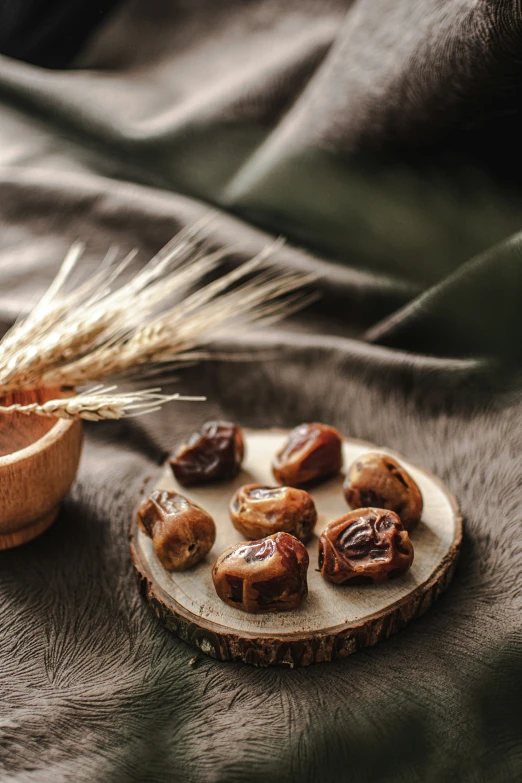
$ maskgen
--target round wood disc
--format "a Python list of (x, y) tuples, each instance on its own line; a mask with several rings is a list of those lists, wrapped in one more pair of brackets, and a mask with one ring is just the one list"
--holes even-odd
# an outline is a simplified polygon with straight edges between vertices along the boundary
[(151, 541), (133, 522), (131, 529), (131, 551), (134, 564), (140, 576), (144, 594), (156, 613), (172, 631), (204, 653), (221, 660), (238, 660), (260, 666), (279, 665), (302, 666), (343, 657), (386, 638), (425, 611), (448, 584), (453, 574), (462, 536), (462, 522), (455, 499), (435, 477), (389, 450), (347, 438), (343, 444), (345, 466), (349, 466), (362, 454), (370, 450), (385, 452), (399, 460), (419, 485), (425, 502), (422, 520), (411, 535), (415, 553), (412, 568), (403, 576), (386, 583), (360, 586), (338, 586), (325, 581), (317, 570), (318, 537), (327, 523), (349, 511), (342, 493), (342, 474), (311, 490), (318, 512), (318, 520), (314, 535), (309, 543), (308, 598), (298, 610), (260, 615), (249, 614), (223, 603), (216, 594), (211, 577), (212, 566), (219, 554), (242, 538), (229, 519), (228, 504), (236, 488), (246, 483), (275, 484), (271, 471), (271, 459), (288, 435), (282, 431), (245, 431), (246, 453), (242, 472), (234, 481), (185, 489), (177, 484), (168, 465), (151, 490), (156, 488), (176, 490), (200, 505), (214, 517), (217, 529), (216, 542), (208, 557), (194, 568), (184, 572), (167, 572), (158, 560)]

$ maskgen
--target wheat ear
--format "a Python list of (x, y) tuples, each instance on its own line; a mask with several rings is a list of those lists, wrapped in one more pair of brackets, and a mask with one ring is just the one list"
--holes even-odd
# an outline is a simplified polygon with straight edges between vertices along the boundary
[[(207, 358), (215, 340), (234, 337), (253, 326), (263, 326), (280, 319), (308, 301), (301, 288), (316, 279), (311, 275), (267, 268), (267, 261), (281, 247), (279, 241), (261, 251), (256, 257), (210, 282), (203, 282), (232, 251), (225, 249), (211, 250), (200, 237), (201, 225), (179, 233), (148, 263), (130, 279), (120, 283), (135, 255), (134, 251), (118, 263), (115, 252), (110, 253), (89, 279), (74, 285), (73, 280), (83, 248), (77, 243), (70, 250), (55, 280), (39, 303), (28, 316), (15, 324), (0, 343), (0, 393), (35, 388), (67, 386), (75, 387), (116, 377), (139, 377), (146, 365)], [(56, 402), (56, 411), (68, 409), (63, 407)], [(38, 405), (31, 412), (39, 414)]]
[(107, 387), (100, 386), (74, 396), (50, 400), (44, 403), (14, 404), (7, 406), (0, 406), (0, 414), (7, 414), (18, 413), (66, 419), (74, 419), (79, 418), (90, 421), (115, 420), (152, 412), (159, 409), (162, 405), (173, 400), (204, 401), (205, 397), (185, 397), (178, 394), (169, 395), (161, 394), (159, 389), (152, 389), (129, 393), (116, 392), (117, 386)]

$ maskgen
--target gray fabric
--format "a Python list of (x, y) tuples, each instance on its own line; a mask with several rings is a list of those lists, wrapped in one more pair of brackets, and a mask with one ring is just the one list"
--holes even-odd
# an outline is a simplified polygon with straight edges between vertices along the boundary
[[(512, 783), (522, 778), (522, 715), (520, 406), (518, 336), (500, 364), (506, 335), (519, 333), (518, 238), (488, 250), (520, 227), (519, 195), (493, 176), (485, 158), (479, 172), (431, 173), (400, 157), (402, 147), (419, 151), (450, 134), (455, 146), (468, 129), (476, 148), (491, 116), (484, 95), (515, 122), (517, 3), (362, 2), (136, 2), (125, 4), (78, 58), (77, 70), (48, 72), (4, 58), (0, 59), (0, 322), (4, 328), (43, 291), (73, 238), (87, 240), (86, 267), (113, 242), (124, 251), (139, 245), (142, 262), (177, 230), (217, 205), (306, 243), (311, 253), (291, 244), (275, 262), (319, 271), (322, 300), (283, 328), (243, 340), (242, 345), (271, 352), (271, 359), (228, 365), (216, 362), (187, 370), (165, 387), (209, 396), (207, 405), (181, 404), (143, 420), (88, 426), (81, 471), (57, 524), (42, 537), (21, 549), (0, 553), (0, 768), (3, 781), (300, 781)], [(455, 581), (430, 612), (389, 641), (341, 662), (298, 670), (263, 670), (201, 658), (191, 667), (194, 652), (158, 625), (138, 594), (128, 551), (127, 532), (139, 489), (182, 436), (216, 414), (253, 426), (291, 426), (305, 420), (325, 420), (349, 435), (388, 445), (435, 472), (456, 493), (465, 515), (465, 541)], [(236, 262), (256, 252), (272, 235), (220, 211), (208, 231), (213, 242), (234, 244)], [(385, 148), (396, 156), (394, 166), (357, 157)], [(447, 90), (447, 78), (460, 76), (458, 88)]]

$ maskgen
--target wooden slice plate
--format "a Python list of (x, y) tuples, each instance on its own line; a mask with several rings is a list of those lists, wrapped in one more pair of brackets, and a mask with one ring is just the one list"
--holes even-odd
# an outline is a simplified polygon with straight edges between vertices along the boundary
[(246, 455), (242, 472), (235, 481), (186, 489), (178, 485), (168, 464), (157, 482), (146, 491), (158, 488), (178, 491), (199, 504), (214, 517), (217, 528), (216, 542), (207, 559), (186, 572), (169, 573), (160, 564), (149, 538), (133, 522), (131, 528), (131, 555), (140, 578), (143, 592), (158, 617), (178, 636), (203, 652), (220, 660), (238, 660), (259, 666), (279, 665), (300, 666), (337, 659), (385, 639), (425, 612), (450, 582), (458, 555), (462, 533), (462, 522), (456, 501), (438, 479), (390, 450), (347, 438), (344, 442), (344, 463), (347, 467), (362, 454), (370, 450), (382, 451), (397, 458), (419, 484), (424, 500), (423, 518), (411, 536), (415, 551), (414, 563), (407, 574), (385, 584), (343, 587), (327, 583), (317, 571), (318, 537), (327, 523), (348, 511), (342, 492), (342, 475), (310, 491), (318, 509), (316, 532), (308, 546), (310, 565), (308, 573), (309, 597), (297, 611), (259, 615), (248, 614), (222, 603), (215, 592), (211, 576), (212, 565), (223, 550), (242, 539), (231, 523), (227, 505), (236, 488), (246, 483), (275, 484), (270, 467), (272, 458), (287, 436), (282, 430), (245, 431)]

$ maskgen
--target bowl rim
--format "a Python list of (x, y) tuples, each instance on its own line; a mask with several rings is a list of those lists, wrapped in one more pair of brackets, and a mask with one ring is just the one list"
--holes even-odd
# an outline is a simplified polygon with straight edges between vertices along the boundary
[(23, 448), (0, 457), (0, 469), (7, 466), (29, 459), (36, 454), (44, 451), (50, 447), (66, 434), (71, 427), (76, 423), (77, 419), (57, 419), (51, 428), (39, 438), (27, 446)]

